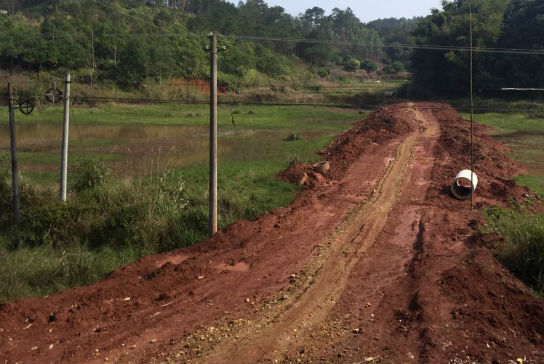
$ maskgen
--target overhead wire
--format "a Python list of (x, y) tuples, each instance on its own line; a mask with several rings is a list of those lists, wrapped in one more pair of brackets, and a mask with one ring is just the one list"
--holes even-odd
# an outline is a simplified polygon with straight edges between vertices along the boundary
[[(359, 47), (392, 48), (413, 49), (443, 51), (476, 52), (485, 53), (512, 54), (523, 55), (544, 56), (544, 49), (503, 48), (472, 47), (449, 45), (417, 44), (385, 43), (365, 43), (345, 41), (329, 40), (303, 39), (280, 38), (246, 35), (223, 35), (223, 37), (244, 40), (284, 42), (289, 43), (324, 44)], [(177, 33), (165, 32), (159, 34), (137, 33), (126, 34), (110, 33), (97, 33), (96, 36), (125, 36), (139, 38), (153, 38), (176, 37), (187, 36), (187, 33)], [(121, 14), (155, 27), (159, 27), (158, 25), (120, 11), (96, 0), (91, 1), (101, 5), (106, 6)], [(34, 34), (33, 37), (50, 38), (73, 38), (73, 34)], [(19, 38), (27, 37), (29, 35), (0, 35), (0, 39)], [(191, 33), (198, 36), (199, 34)]]
[[(157, 24), (148, 22), (140, 18), (134, 16), (130, 14), (123, 12), (116, 8), (109, 5), (96, 0), (90, 0), (93, 2), (99, 5), (101, 5), (110, 9), (118, 13), (126, 16), (149, 25), (151, 25), (155, 27), (159, 27), (158, 26)], [(153, 18), (149, 17), (148, 16), (149, 19), (154, 20)]]
[[(219, 105), (234, 106), (271, 106), (302, 107), (306, 106), (321, 107), (340, 108), (358, 110), (373, 110), (381, 107), (392, 109), (442, 110), (448, 110), (465, 111), (468, 113), (497, 112), (513, 112), (528, 113), (535, 112), (535, 108), (504, 108), (488, 106), (483, 106), (479, 107), (471, 104), (465, 105), (454, 105), (450, 106), (438, 105), (413, 106), (400, 104), (390, 104), (386, 103), (378, 104), (362, 104), (356, 105), (350, 104), (316, 103), (274, 102), (263, 102), (241, 101), (223, 100), (219, 99)], [(209, 104), (209, 100), (164, 99), (142, 98), (105, 97), (95, 96), (73, 96), (72, 94), (71, 99), (74, 104), (83, 103), (99, 103), (116, 102), (122, 104), (168, 104), (172, 103), (190, 105), (205, 105)], [(31, 97), (43, 97), (43, 95), (30, 94), (26, 93), (14, 93), (14, 96)], [(425, 102), (430, 103), (448, 103), (448, 100), (427, 100), (426, 98)], [(0, 94), (0, 100), (5, 96)]]

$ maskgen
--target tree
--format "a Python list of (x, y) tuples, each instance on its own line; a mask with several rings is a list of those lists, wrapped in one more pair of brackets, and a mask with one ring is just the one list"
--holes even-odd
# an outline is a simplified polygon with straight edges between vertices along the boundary
[[(498, 46), (503, 48), (544, 49), (544, 39), (541, 32), (544, 28), (544, 2), (537, 0), (512, 0), (506, 11), (501, 36), (498, 42)], [(502, 86), (507, 87), (531, 87), (535, 88), (544, 87), (544, 56), (516, 54), (504, 55), (497, 63), (497, 66), (494, 71), (495, 77), (503, 77), (504, 79)]]
[[(412, 59), (413, 83), (415, 90), (423, 94), (454, 95), (466, 94), (468, 89), (469, 71), (469, 53), (465, 51), (415, 49)], [(469, 15), (468, 3), (463, 0), (442, 1), (442, 10), (433, 10), (431, 15), (422, 20), (413, 34), (417, 45), (440, 45), (458, 47), (466, 47), (470, 46), (469, 37)], [(473, 0), (473, 8), (474, 20), (473, 25), (474, 47), (496, 47), (500, 33), (504, 14), (509, 0)], [(497, 80), (489, 76), (489, 64), (494, 63), (494, 57), (484, 53), (474, 53), (474, 85), (476, 90), (481, 89), (496, 88)]]
[(360, 68), (368, 72), (374, 72), (378, 69), (378, 65), (373, 61), (369, 59), (364, 59), (361, 63)]
[(344, 64), (344, 68), (346, 71), (353, 72), (359, 69), (361, 64), (360, 63), (357, 59), (351, 58), (350, 58), (346, 60)]
[(394, 18), (380, 19), (368, 23), (367, 27), (376, 31), (380, 36), (383, 42), (393, 46), (384, 48), (385, 55), (388, 62), (392, 63), (396, 61), (402, 62), (405, 68), (409, 68), (412, 55), (412, 49), (405, 47), (399, 47), (399, 45), (415, 45), (415, 40), (411, 33), (416, 29), (418, 24), (423, 18), (419, 17), (415, 17), (411, 19), (402, 18), (398, 19)]

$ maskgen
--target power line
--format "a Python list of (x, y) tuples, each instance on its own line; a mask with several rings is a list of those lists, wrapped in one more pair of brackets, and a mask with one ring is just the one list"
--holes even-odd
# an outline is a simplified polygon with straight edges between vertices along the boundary
[[(159, 27), (156, 24), (148, 22), (142, 19), (126, 13), (121, 11), (118, 9), (107, 4), (100, 2), (96, 0), (90, 0), (97, 4), (108, 8), (118, 13), (126, 16), (136, 20), (155, 27)], [(153, 18), (149, 17), (151, 20), (155, 20)]]
[[(373, 47), (384, 48), (401, 48), (412, 49), (435, 50), (444, 50), (470, 52), (471, 47), (462, 46), (440, 45), (429, 45), (386, 43), (360, 43), (345, 41), (324, 40), (304, 39), (277, 38), (269, 37), (255, 36), (235, 35), (234, 38), (239, 39), (251, 40), (272, 41), (293, 43), (323, 44), (353, 46)], [(523, 54), (528, 55), (544, 55), (544, 49), (521, 49), (499, 48), (493, 48), (475, 47), (471, 49), (476, 52), (487, 53)]]
[[(320, 103), (304, 103), (282, 102), (264, 102), (238, 101), (226, 101), (218, 100), (219, 105), (234, 106), (264, 106), (309, 107), (324, 107), (341, 108), (357, 110), (365, 109), (370, 110), (376, 109), (380, 107), (394, 109), (440, 110), (465, 111), (470, 112), (472, 109), (471, 105), (445, 106), (413, 106), (398, 104), (362, 104), (358, 105), (346, 104)], [(131, 98), (109, 97), (87, 96), (72, 96), (71, 98), (74, 103), (83, 102), (92, 102), (101, 103), (114, 102), (130, 104), (165, 104), (172, 103), (190, 105), (206, 105), (210, 102), (207, 100), (201, 101), (197, 100), (173, 99)], [(489, 112), (520, 112), (527, 113), (534, 112), (535, 108), (507, 108), (489, 107), (485, 106), (474, 106), (474, 113)], [(35, 97), (41, 97), (44, 95), (35, 95), (21, 93), (14, 96)], [(445, 102), (440, 100), (434, 101), (425, 101), (429, 103), (438, 103)], [(0, 99), (5, 98), (3, 95)]]
[[(279, 38), (271, 37), (244, 35), (224, 35), (224, 37), (242, 40), (282, 42), (289, 43), (321, 44), (360, 47), (389, 48), (404, 49), (432, 50), (439, 51), (448, 51), (471, 52), (471, 47), (464, 46), (422, 44), (380, 43), (365, 43), (345, 41), (326, 40), (304, 39)], [(510, 54), (544, 56), (544, 49), (500, 48), (473, 47), (472, 51), (481, 53)], [(100, 33), (95, 36), (100, 36), (148, 38), (161, 38), (186, 37), (188, 33), (162, 33), (158, 34), (136, 33), (127, 34), (109, 33)], [(34, 34), (33, 37), (50, 38), (74, 38), (73, 34)], [(94, 2), (101, 5), (106, 6), (119, 13), (158, 28), (158, 25), (144, 21), (144, 20), (118, 10), (105, 4), (92, 0)], [(0, 35), (0, 39), (19, 38), (24, 38), (29, 35)], [(189, 33), (194, 36), (203, 36), (203, 34)]]

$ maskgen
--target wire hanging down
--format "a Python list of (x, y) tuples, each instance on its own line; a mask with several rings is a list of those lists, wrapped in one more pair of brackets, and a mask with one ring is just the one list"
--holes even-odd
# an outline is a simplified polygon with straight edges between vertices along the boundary
[[(470, 153), (471, 175), (471, 189), (473, 189), (474, 183), (474, 123), (474, 108), (473, 85), (473, 38), (472, 15), (472, 5), (471, 0), (468, 0), (469, 9), (470, 43), (470, 109)], [(474, 210), (474, 189), (471, 192), (471, 209)]]

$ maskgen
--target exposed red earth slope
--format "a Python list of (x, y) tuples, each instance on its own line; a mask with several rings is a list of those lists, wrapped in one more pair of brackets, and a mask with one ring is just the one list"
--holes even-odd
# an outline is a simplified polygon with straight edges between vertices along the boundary
[[(468, 202), (456, 201), (449, 196), (449, 184), (458, 171), (468, 166), (468, 123), (446, 104), (430, 103), (390, 105), (359, 122), (321, 153), (332, 167), (323, 175), (311, 171), (309, 166), (293, 166), (281, 176), (296, 181), (306, 172), (312, 181), (289, 207), (275, 210), (252, 222), (242, 221), (232, 225), (212, 239), (169, 254), (151, 256), (117, 270), (93, 286), (76, 288), (42, 299), (26, 299), (0, 305), (0, 362), (69, 363), (142, 362), (431, 362), (435, 363), (508, 362), (520, 358), (533, 363), (544, 362), (544, 303), (495, 261), (478, 229), (480, 214), (471, 211)], [(480, 182), (475, 200), (478, 208), (505, 204), (510, 198), (519, 199), (526, 191), (510, 181), (521, 169), (503, 155), (504, 147), (486, 135), (486, 127), (477, 125), (477, 171)]]

